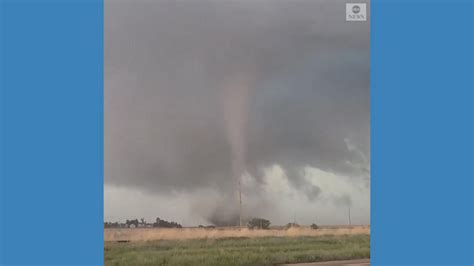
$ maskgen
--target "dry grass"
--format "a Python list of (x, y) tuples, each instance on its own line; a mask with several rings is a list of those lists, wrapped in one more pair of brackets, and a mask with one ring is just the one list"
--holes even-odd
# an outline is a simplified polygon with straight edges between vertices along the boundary
[(329, 235), (337, 236), (348, 235), (370, 235), (370, 226), (332, 227), (322, 227), (316, 230), (307, 227), (291, 228), (287, 230), (283, 229), (255, 230), (232, 228), (217, 228), (213, 229), (195, 228), (170, 229), (164, 228), (147, 228), (125, 229), (104, 229), (104, 241), (140, 241), (163, 240), (177, 240), (200, 239), (242, 238), (273, 237), (299, 237), (304, 236), (313, 237)]

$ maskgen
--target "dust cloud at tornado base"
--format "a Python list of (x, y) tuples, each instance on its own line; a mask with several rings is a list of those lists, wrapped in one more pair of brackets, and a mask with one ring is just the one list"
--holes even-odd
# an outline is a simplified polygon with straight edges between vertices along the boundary
[(244, 215), (249, 217), (265, 215), (280, 223), (289, 222), (296, 214), (303, 221), (317, 218), (328, 224), (345, 222), (345, 210), (350, 206), (360, 223), (369, 223), (370, 203), (370, 152), (369, 23), (349, 23), (344, 20), (345, 4), (339, 1), (236, 1), (214, 1), (180, 2), (173, 1), (137, 2), (105, 1), (105, 218), (122, 220), (136, 216), (152, 218), (164, 214), (168, 219), (219, 223), (234, 222), (238, 214), (238, 202), (236, 198), (236, 181), (242, 174)]

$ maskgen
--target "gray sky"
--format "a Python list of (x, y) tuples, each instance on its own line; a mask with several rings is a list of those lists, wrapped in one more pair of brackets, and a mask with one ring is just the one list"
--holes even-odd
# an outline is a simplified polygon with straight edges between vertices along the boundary
[(271, 219), (274, 224), (284, 224), (296, 218), (299, 223), (347, 224), (347, 208), (351, 207), (353, 223), (370, 223), (370, 145), (369, 22), (345, 22), (345, 2), (341, 1), (138, 1), (132, 2), (108, 0), (105, 5), (105, 220), (114, 221), (143, 217), (151, 221), (157, 216), (188, 225), (228, 220), (235, 217), (237, 211), (236, 188), (238, 178), (242, 172), (244, 212), (246, 217), (260, 216)]

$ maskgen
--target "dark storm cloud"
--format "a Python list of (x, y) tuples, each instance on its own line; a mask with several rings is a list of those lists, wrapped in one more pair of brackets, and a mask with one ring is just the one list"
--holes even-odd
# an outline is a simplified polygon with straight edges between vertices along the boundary
[(300, 169), (308, 165), (330, 172), (356, 178), (368, 176), (369, 139), (369, 23), (350, 23), (345, 21), (345, 3), (339, 1), (176, 1), (130, 2), (106, 1), (105, 14), (105, 182), (111, 184), (138, 188), (152, 192), (164, 193), (171, 190), (191, 190), (198, 187), (213, 187), (224, 193), (234, 191), (233, 168), (244, 168), (260, 182), (261, 168), (279, 164), (286, 172), (292, 185), (313, 199), (319, 195), (320, 187), (309, 186)]

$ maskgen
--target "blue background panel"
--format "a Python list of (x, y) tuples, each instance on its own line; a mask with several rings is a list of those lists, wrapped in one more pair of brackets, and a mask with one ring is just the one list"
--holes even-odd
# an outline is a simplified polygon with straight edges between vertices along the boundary
[(372, 0), (371, 49), (371, 141), (371, 172), (372, 176), (371, 205), (371, 247), (372, 265), (473, 265), (473, 191), (473, 138), (473, 107), (473, 1), (396, 1)]
[[(88, 0), (64, 2), (3, 1), (1, 12), (1, 72), (1, 139), (0, 264), (91, 265), (103, 263), (103, 67), (103, 5), (101, 1)], [(471, 1), (394, 1), (372, 0), (372, 45), (372, 265), (473, 265), (473, 212), (473, 137), (473, 5)]]
[(103, 264), (103, 4), (100, 0), (81, 1), (4, 1), (1, 8), (2, 32), (2, 96), (1, 100), (2, 122), (1, 230), (0, 265), (23, 264), (32, 265), (75, 264), (90, 265)]

